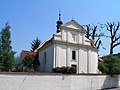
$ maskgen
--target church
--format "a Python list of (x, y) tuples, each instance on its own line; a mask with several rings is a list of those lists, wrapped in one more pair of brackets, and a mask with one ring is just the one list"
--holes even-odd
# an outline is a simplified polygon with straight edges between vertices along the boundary
[(71, 21), (64, 24), (63, 23), (61, 20), (61, 15), (59, 12), (59, 20), (57, 22), (57, 30), (55, 34), (54, 33), (51, 39), (41, 44), (36, 50), (39, 54), (40, 67), (40, 71), (45, 72), (52, 72), (52, 69), (56, 67), (61, 67), (63, 66), (68, 67), (66, 66), (75, 67), (77, 72), (78, 73), (98, 73), (98, 68), (97, 70), (98, 62), (98, 49), (96, 48), (95, 47), (93, 43), (95, 43), (87, 38), (86, 37), (86, 30), (74, 20), (71, 20)]

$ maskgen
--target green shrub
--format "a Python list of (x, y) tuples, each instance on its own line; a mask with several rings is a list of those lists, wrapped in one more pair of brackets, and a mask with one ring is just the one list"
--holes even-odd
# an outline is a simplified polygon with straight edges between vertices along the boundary
[(52, 71), (55, 73), (61, 73), (61, 68), (59, 67), (55, 67), (57, 68), (53, 68)]
[(66, 67), (62, 66), (64, 67), (57, 67), (52, 69), (53, 72), (56, 73), (71, 74), (75, 74), (76, 72), (76, 68), (72, 67)]
[(120, 58), (116, 56), (111, 55), (107, 55), (109, 56), (105, 56), (103, 59), (103, 62), (101, 62), (98, 64), (98, 68), (102, 73), (111, 75), (111, 76), (116, 74), (120, 74)]

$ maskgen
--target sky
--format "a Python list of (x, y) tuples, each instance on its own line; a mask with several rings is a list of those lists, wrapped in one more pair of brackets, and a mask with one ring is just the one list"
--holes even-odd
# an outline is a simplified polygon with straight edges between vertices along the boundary
[[(22, 50), (30, 50), (31, 48), (31, 43), (37, 36), (42, 42), (51, 38), (54, 33), (56, 33), (56, 22), (58, 19), (58, 14), (60, 9), (61, 11), (63, 24), (69, 22), (72, 18), (76, 21), (81, 25), (93, 24), (110, 22), (116, 21), (114, 22), (120, 21), (120, 0), (0, 0), (0, 31), (3, 27), (4, 28), (5, 23), (8, 22), (11, 27), (10, 32), (11, 30), (11, 34), (12, 46), (13, 50), (17, 52), (17, 55), (19, 55)], [(109, 38), (104, 38), (103, 42), (103, 46), (107, 49), (106, 50), (102, 49), (99, 50), (99, 53), (101, 56), (109, 54)], [(119, 46), (114, 49), (114, 53), (119, 53), (120, 51), (120, 46)], [(102, 31), (105, 33), (107, 33), (106, 29)]]

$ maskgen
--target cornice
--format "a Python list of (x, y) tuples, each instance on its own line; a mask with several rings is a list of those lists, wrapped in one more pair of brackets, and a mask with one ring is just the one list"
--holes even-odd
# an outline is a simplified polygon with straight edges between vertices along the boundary
[(66, 41), (68, 42), (64, 41), (56, 40), (53, 39), (51, 40), (46, 44), (38, 50), (38, 52), (43, 50), (50, 46), (50, 45), (54, 44), (58, 44), (70, 46), (73, 46), (81, 48), (87, 48), (95, 51), (98, 52), (98, 49), (94, 47), (87, 45), (86, 45), (75, 43), (70, 42)]
[(64, 41), (54, 40), (53, 43), (58, 44), (60, 44), (70, 46), (75, 46), (83, 48), (88, 48), (97, 52), (98, 52), (98, 49), (94, 47), (87, 45), (80, 44), (76, 43), (68, 42)]

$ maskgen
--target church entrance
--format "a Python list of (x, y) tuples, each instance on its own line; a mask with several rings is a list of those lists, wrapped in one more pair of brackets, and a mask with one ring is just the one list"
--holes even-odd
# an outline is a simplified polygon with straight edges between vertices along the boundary
[(77, 65), (72, 64), (71, 67), (73, 67), (75, 70), (75, 74), (77, 71)]

